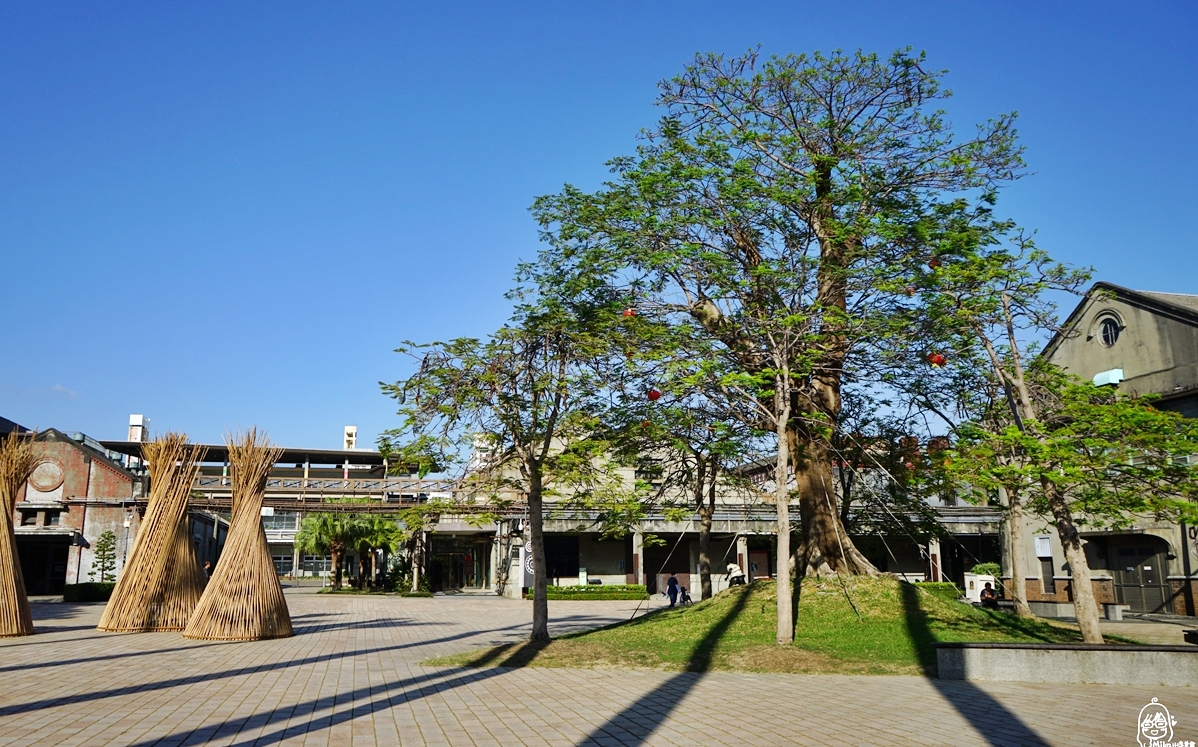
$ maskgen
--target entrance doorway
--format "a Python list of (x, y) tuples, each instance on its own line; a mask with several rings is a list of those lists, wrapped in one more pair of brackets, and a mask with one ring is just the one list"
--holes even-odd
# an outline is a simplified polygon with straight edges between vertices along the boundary
[(1169, 598), (1167, 583), (1167, 543), (1159, 538), (1145, 536), (1124, 538), (1110, 543), (1108, 561), (1113, 573), (1117, 603), (1129, 605), (1131, 611), (1152, 613), (1166, 612), (1166, 603)]
[(18, 553), (27, 594), (33, 596), (62, 594), (64, 589), (69, 550), (71, 546), (69, 539), (64, 537), (45, 538), (17, 537)]
[(489, 588), (490, 554), (490, 537), (485, 535), (477, 536), (443, 536), (434, 534), (431, 539), (430, 566), (429, 570), (430, 582), (433, 591), (446, 591)]

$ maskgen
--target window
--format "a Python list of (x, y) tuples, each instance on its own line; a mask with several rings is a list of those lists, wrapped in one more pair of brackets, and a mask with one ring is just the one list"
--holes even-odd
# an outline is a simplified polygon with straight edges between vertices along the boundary
[(272, 557), (277, 575), (286, 575), (292, 573), (294, 562), (294, 557), (290, 554), (274, 554)]
[(48, 526), (59, 526), (61, 522), (60, 511), (48, 511), (46, 514), (46, 519), (45, 524)]
[(37, 526), (37, 511), (23, 511), (21, 515), (21, 524), (24, 526)]
[(1041, 587), (1044, 594), (1056, 594), (1053, 563), (1052, 558), (1041, 558)]
[(1117, 342), (1122, 328), (1118, 320), (1112, 317), (1108, 317), (1100, 320), (1099, 331), (1099, 338), (1102, 345), (1106, 347), (1111, 347)]

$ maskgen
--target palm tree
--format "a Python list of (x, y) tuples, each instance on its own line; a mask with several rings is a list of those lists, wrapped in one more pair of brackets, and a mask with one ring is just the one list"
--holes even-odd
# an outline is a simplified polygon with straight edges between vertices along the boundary
[(366, 578), (364, 556), (368, 553), (370, 557), (370, 573), (369, 577), (372, 585), (377, 576), (376, 550), (388, 550), (392, 544), (397, 525), (393, 519), (376, 516), (364, 516), (360, 518), (361, 531), (357, 538), (358, 542), (360, 569), (360, 576)]
[(310, 513), (303, 518), (295, 539), (296, 547), (303, 553), (331, 556), (333, 569), (333, 590), (340, 590), (342, 578), (342, 563), (347, 547), (357, 547), (359, 537), (363, 532), (363, 523), (361, 517), (346, 513)]

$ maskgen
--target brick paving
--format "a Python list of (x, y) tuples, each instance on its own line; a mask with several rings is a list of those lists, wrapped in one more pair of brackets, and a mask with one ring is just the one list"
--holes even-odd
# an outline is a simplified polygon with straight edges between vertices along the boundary
[[(702, 745), (1136, 745), (1137, 712), (1154, 696), (1177, 717), (1175, 739), (1198, 740), (1198, 688), (943, 682), (919, 677), (878, 677), (548, 669), (442, 669), (419, 664), (429, 657), (494, 643), (521, 640), (528, 632), (529, 604), (495, 597), (458, 596), (430, 599), (315, 595), (310, 588), (286, 591), (298, 635), (286, 640), (244, 643), (210, 643), (185, 640), (176, 634), (105, 634), (94, 631), (101, 605), (34, 604), (38, 636), (0, 640), (0, 745), (305, 745)], [(597, 626), (627, 617), (635, 602), (552, 602), (553, 633)]]

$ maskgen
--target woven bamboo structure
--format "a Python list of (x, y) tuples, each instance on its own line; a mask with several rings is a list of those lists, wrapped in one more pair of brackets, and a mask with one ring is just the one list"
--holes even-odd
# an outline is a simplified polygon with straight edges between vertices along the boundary
[(204, 454), (203, 447), (188, 444), (184, 434), (168, 433), (143, 446), (143, 454), (149, 464), (151, 490), (146, 512), (125, 565), (98, 625), (99, 630), (116, 632), (180, 631), (184, 629), (203, 592), (204, 576), (191, 541), (187, 518), (188, 501)]
[(267, 476), (283, 450), (271, 446), (267, 438), (254, 428), (237, 437), (227, 436), (232, 486), (232, 512), (230, 526), (222, 555), (183, 633), (186, 638), (214, 640), (255, 640), (293, 636), (289, 613), (269, 550), (261, 520), (261, 512)]
[(17, 495), (36, 467), (38, 460), (34, 450), (32, 434), (22, 435), (14, 431), (0, 441), (0, 511), (4, 512), (0, 526), (0, 637), (10, 637), (34, 634), (33, 623), (19, 558), (17, 552), (13, 519)]

